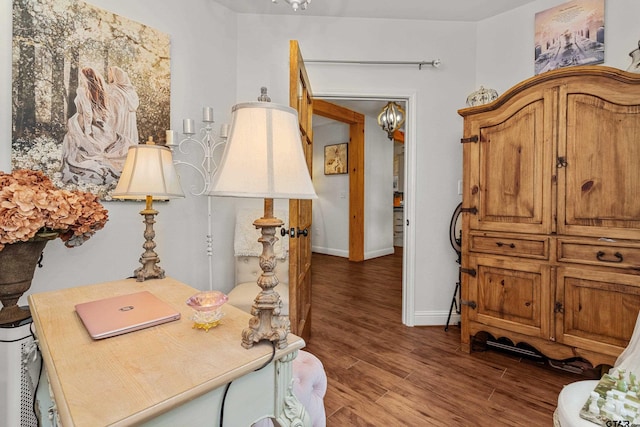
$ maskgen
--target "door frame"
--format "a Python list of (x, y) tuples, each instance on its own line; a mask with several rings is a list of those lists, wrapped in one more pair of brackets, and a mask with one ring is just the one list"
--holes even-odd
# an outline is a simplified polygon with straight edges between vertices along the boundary
[[(332, 92), (314, 91), (314, 98), (331, 102), (337, 100), (369, 100), (373, 99), (392, 100), (402, 100), (407, 103), (405, 124), (404, 189), (406, 196), (404, 200), (403, 243), (402, 304), (402, 323), (408, 326), (415, 326), (415, 243), (415, 220), (416, 156), (417, 137), (416, 133), (417, 125), (417, 95), (416, 91), (398, 90), (389, 90), (382, 92)], [(349, 215), (351, 224), (353, 215)], [(350, 206), (352, 196), (350, 190)]]

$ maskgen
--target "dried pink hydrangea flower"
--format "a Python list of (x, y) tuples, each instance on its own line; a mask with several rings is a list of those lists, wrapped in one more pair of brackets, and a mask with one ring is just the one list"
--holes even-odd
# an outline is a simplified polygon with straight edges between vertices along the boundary
[(43, 234), (53, 235), (58, 234), (68, 247), (78, 246), (88, 239), (97, 231), (103, 228), (108, 219), (108, 212), (93, 194), (80, 191), (70, 191), (57, 188), (43, 172), (24, 169), (18, 169), (9, 174), (0, 172), (0, 251), (8, 244), (34, 239)]

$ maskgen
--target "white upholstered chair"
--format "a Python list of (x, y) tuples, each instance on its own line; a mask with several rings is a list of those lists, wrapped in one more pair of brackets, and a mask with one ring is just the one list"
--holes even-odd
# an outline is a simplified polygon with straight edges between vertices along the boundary
[[(235, 274), (235, 286), (228, 294), (229, 299), (228, 303), (249, 313), (254, 301), (261, 289), (257, 283), (257, 279), (261, 275), (262, 271), (259, 265), (259, 256), (262, 251), (262, 244), (257, 241), (261, 237), (260, 230), (253, 227), (253, 221), (261, 217), (264, 212), (250, 209), (242, 209), (237, 212), (234, 234)], [(280, 283), (274, 289), (280, 296), (283, 304), (280, 315), (288, 316), (289, 296), (288, 281), (289, 277), (288, 236), (278, 236), (278, 240), (274, 246), (274, 252), (276, 256), (276, 267), (274, 271)], [(288, 221), (288, 212), (282, 210), (274, 212), (275, 216), (283, 220), (286, 228)]]
[[(232, 290), (227, 294), (229, 298), (228, 303), (246, 312), (250, 313), (254, 301), (261, 289), (257, 283), (257, 279), (261, 275), (262, 271), (259, 265), (259, 257), (255, 256), (235, 256), (235, 270), (236, 284)], [(289, 310), (289, 289), (288, 285), (289, 265), (288, 257), (284, 259), (277, 259), (275, 272), (279, 282), (274, 289), (280, 296), (282, 303), (281, 315), (288, 316)]]
[[(589, 398), (591, 393), (598, 383), (598, 380), (586, 380), (572, 383), (565, 386), (559, 394), (557, 407), (554, 413), (554, 427), (593, 427), (597, 425), (579, 416), (580, 411)], [(619, 369), (623, 369), (627, 372), (640, 373), (640, 316), (638, 316), (630, 342), (623, 352), (619, 355), (609, 373), (612, 374)]]

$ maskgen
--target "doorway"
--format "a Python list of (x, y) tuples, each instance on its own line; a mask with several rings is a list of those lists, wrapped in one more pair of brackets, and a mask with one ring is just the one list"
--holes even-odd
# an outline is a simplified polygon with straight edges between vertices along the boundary
[[(335, 117), (335, 111), (326, 112), (329, 108), (326, 104), (343, 104), (352, 106), (362, 102), (378, 101), (385, 103), (389, 100), (402, 101), (406, 104), (407, 119), (405, 127), (404, 173), (403, 180), (405, 184), (404, 193), (403, 244), (403, 260), (402, 275), (403, 291), (402, 322), (408, 326), (414, 326), (414, 278), (413, 274), (415, 261), (413, 256), (415, 244), (414, 234), (411, 227), (414, 216), (414, 206), (413, 195), (415, 183), (415, 106), (416, 102), (415, 93), (391, 94), (315, 94), (314, 114), (349, 124), (350, 128), (350, 142), (353, 143), (353, 135), (364, 134), (364, 123), (360, 124), (352, 115), (346, 118)], [(362, 219), (364, 215), (364, 136), (361, 147), (353, 147), (356, 163), (360, 167), (362, 174), (351, 179), (349, 184), (350, 228), (349, 259), (353, 261), (361, 261), (365, 259), (364, 236), (364, 225)], [(356, 257), (352, 257), (352, 237), (362, 240), (356, 241), (355, 250), (360, 251)], [(352, 158), (352, 148), (350, 143), (349, 152), (350, 171)], [(352, 206), (357, 210), (351, 211)]]
[(361, 114), (334, 103), (328, 102), (322, 99), (314, 99), (313, 114), (335, 121), (347, 124), (349, 128), (348, 161), (349, 200), (348, 217), (348, 260), (356, 262), (365, 261), (365, 247), (364, 242), (365, 226), (364, 222), (365, 208), (364, 188), (365, 166), (364, 160), (365, 138), (365, 116)]

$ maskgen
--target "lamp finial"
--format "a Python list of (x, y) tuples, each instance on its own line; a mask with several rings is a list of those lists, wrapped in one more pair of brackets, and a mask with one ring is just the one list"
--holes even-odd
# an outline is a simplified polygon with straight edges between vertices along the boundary
[(267, 95), (267, 87), (261, 87), (261, 94), (257, 99), (258, 101), (265, 102), (271, 102), (271, 98)]

